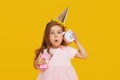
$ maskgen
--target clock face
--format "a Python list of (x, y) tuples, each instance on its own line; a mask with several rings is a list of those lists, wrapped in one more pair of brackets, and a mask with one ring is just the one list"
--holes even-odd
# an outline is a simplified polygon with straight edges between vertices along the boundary
[(66, 32), (65, 37), (65, 39), (69, 42), (70, 42), (74, 41), (74, 37), (73, 37), (71, 32)]

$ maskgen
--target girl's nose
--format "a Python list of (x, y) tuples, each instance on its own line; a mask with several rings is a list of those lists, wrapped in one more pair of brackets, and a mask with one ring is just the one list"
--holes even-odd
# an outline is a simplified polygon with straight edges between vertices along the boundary
[(59, 36), (58, 35), (56, 32), (54, 35), (55, 38)]

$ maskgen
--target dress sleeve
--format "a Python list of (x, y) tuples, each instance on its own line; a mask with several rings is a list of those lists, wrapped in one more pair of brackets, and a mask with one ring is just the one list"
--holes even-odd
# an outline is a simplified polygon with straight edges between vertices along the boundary
[(68, 46), (68, 55), (70, 58), (70, 59), (74, 58), (76, 53), (77, 53), (77, 49), (76, 49), (72, 47)]

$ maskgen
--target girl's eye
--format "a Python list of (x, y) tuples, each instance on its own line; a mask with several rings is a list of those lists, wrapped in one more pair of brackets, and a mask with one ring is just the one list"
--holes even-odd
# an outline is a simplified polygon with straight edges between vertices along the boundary
[(50, 32), (50, 34), (54, 34), (54, 32)]
[(63, 32), (58, 32), (58, 34), (61, 34)]

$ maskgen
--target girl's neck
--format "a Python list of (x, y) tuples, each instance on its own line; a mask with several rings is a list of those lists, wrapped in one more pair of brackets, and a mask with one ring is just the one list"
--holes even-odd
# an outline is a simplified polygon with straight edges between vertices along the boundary
[(61, 45), (59, 46), (51, 46), (51, 48), (56, 49), (60, 47), (61, 46), (63, 46)]

